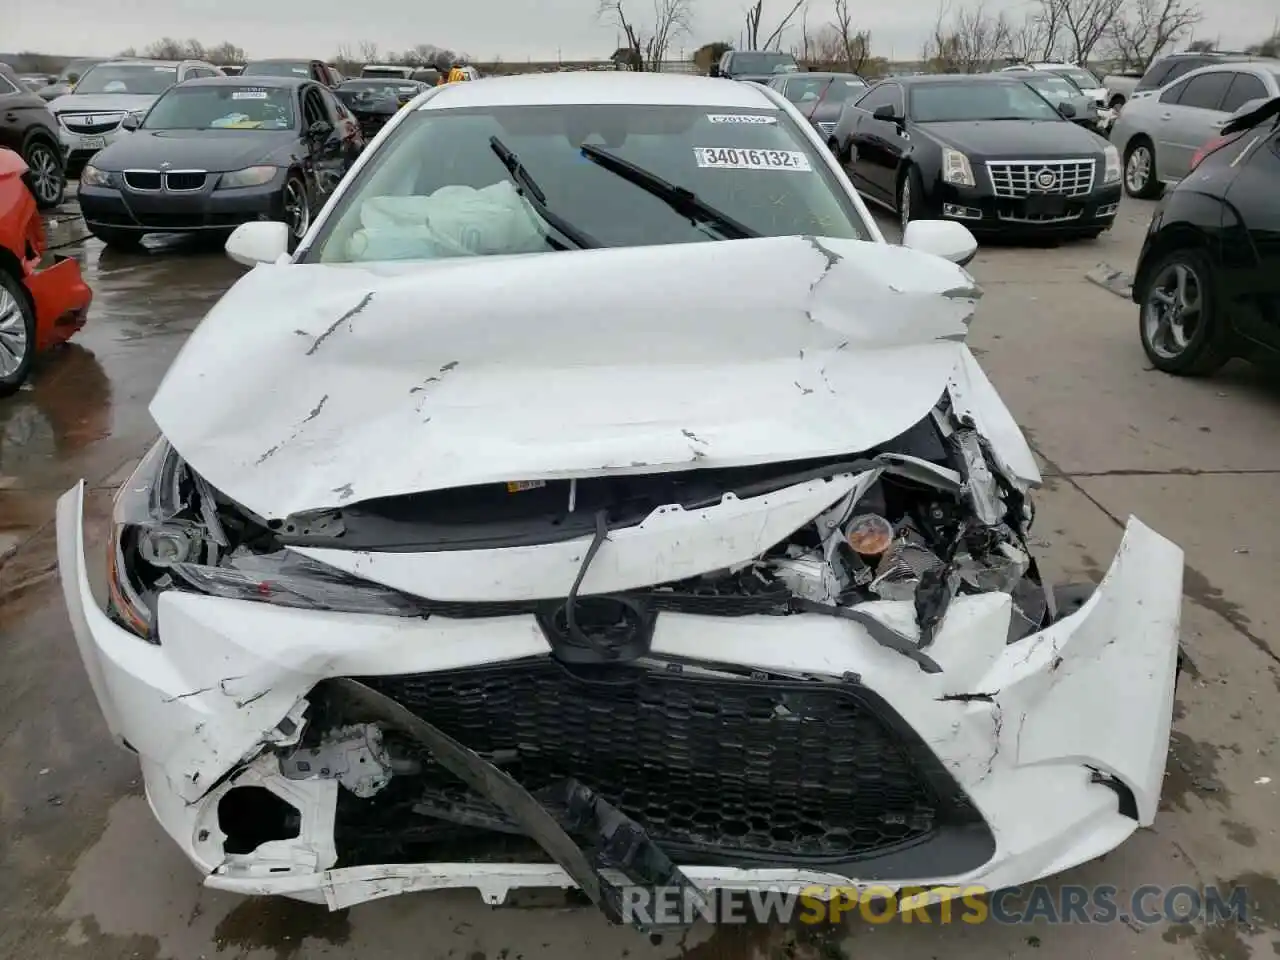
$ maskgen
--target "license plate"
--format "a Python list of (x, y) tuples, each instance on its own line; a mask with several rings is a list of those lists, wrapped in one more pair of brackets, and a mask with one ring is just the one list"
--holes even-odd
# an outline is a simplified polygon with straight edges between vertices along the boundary
[(1065, 212), (1066, 204), (1065, 197), (1058, 195), (1031, 195), (1025, 199), (1025, 212), (1029, 215), (1052, 216), (1061, 215)]
[(79, 142), (78, 147), (82, 149), (103, 149), (106, 145), (105, 137), (100, 136), (94, 137), (82, 137)]

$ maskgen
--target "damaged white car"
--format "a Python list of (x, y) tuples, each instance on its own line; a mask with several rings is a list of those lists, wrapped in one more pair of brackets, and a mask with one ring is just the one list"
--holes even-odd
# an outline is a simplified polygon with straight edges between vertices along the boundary
[[(468, 886), (497, 904), (515, 887), (578, 886), (616, 921), (624, 884), (798, 891), (815, 885), (1012, 886), (1102, 855), (1155, 817), (1172, 717), (1183, 558), (1177, 546), (1132, 519), (1104, 581), (1080, 593), (1044, 584), (1028, 544), (1037, 463), (964, 341), (979, 290), (959, 265), (885, 241), (802, 116), (765, 87), (683, 77), (591, 74), (517, 78), (437, 88), (391, 122), (290, 259), (271, 224), (251, 224), (229, 248), (258, 265), (220, 301), (184, 347), (150, 407), (163, 435), (116, 498), (106, 610), (89, 590), (79, 485), (58, 504), (59, 563), (73, 629), (108, 726), (139, 758), (155, 816), (214, 888), (315, 900), (335, 909), (402, 892)], [(926, 222), (913, 236), (954, 241), (958, 234)]]

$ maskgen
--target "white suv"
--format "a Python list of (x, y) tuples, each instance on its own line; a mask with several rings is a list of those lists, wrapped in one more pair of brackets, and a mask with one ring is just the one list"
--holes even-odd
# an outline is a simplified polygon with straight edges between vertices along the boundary
[(189, 79), (222, 75), (220, 69), (206, 62), (135, 59), (119, 59), (100, 63), (87, 70), (69, 93), (52, 101), (49, 106), (58, 121), (60, 135), (69, 168), (77, 171), (95, 153), (135, 128), (157, 98), (173, 85)]

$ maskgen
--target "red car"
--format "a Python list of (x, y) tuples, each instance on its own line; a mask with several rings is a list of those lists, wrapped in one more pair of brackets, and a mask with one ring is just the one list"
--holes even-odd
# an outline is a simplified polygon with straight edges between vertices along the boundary
[(27, 377), (35, 354), (67, 340), (83, 326), (93, 294), (84, 282), (77, 261), (53, 255), (52, 262), (45, 266), (46, 240), (44, 225), (27, 181), (28, 166), (14, 151), (0, 148), (0, 397), (16, 391)]

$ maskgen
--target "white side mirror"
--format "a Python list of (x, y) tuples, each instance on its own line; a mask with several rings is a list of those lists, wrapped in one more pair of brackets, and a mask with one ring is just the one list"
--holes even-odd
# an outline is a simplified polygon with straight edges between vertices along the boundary
[(225, 251), (232, 260), (245, 266), (252, 267), (262, 263), (274, 263), (288, 252), (288, 227), (284, 222), (262, 221), (253, 221), (240, 224), (226, 241)]
[(976, 255), (978, 245), (974, 236), (963, 224), (946, 220), (913, 220), (907, 226), (902, 241), (903, 246), (938, 256), (962, 266), (967, 265)]

